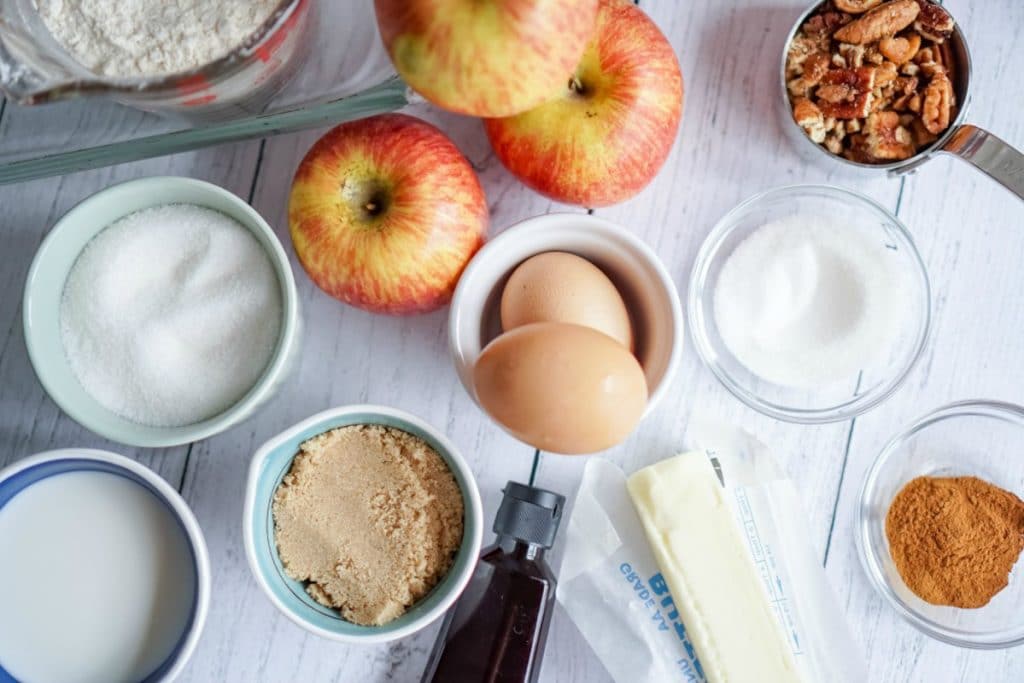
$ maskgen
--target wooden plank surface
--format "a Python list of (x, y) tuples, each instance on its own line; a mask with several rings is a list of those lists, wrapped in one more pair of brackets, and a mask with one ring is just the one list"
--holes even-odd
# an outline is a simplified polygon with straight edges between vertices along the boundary
[[(1024, 649), (992, 652), (961, 651), (921, 636), (876, 598), (861, 569), (853, 542), (854, 515), (863, 475), (884, 442), (922, 412), (954, 399), (983, 396), (1024, 403), (1024, 370), (1020, 357), (1024, 320), (1020, 263), (1024, 248), (1024, 205), (962, 163), (940, 158), (909, 179), (845, 176), (832, 167), (809, 165), (796, 156), (778, 129), (776, 71), (785, 34), (803, 7), (791, 0), (736, 2), (640, 0), (673, 42), (685, 71), (687, 92), (683, 129), (671, 157), (654, 184), (632, 201), (595, 214), (628, 226), (655, 248), (683, 293), (700, 243), (717, 219), (744, 197), (780, 184), (830, 182), (862, 191), (899, 213), (919, 242), (935, 288), (935, 326), (928, 352), (905, 386), (886, 405), (852, 423), (803, 428), (763, 418), (726, 394), (688, 345), (671, 393), (629, 441), (606, 455), (630, 471), (680, 449), (689, 416), (699, 410), (743, 426), (771, 445), (803, 495), (815, 543), (865, 653), (876, 681), (1024, 681)], [(157, 452), (122, 448), (95, 437), (63, 415), (42, 391), (28, 363), (21, 328), (21, 291), (32, 256), (49, 226), (77, 201), (117, 181), (146, 175), (177, 174), (206, 178), (250, 199), (275, 227), (287, 247), (285, 212), (291, 174), (316, 133), (210, 150), (0, 189), (0, 465), (52, 447), (103, 447), (137, 457), (182, 489), (204, 528), (210, 548), (216, 592), (204, 637), (182, 681), (416, 681), (438, 628), (387, 646), (347, 647), (310, 636), (277, 613), (252, 581), (241, 546), (241, 497), (247, 461), (256, 446), (288, 425), (327, 407), (367, 401), (407, 408), (446, 430), (470, 461), (478, 478), (488, 519), (493, 515), (505, 480), (528, 478), (534, 452), (511, 439), (481, 415), (460, 386), (447, 357), (444, 313), (409, 319), (378, 318), (345, 307), (326, 297), (295, 267), (307, 328), (301, 361), (280, 395), (257, 416), (228, 433), (190, 447)], [(997, 0), (981, 5), (955, 0), (949, 4), (973, 43), (973, 121), (1024, 147), (1024, 47), (1016, 37), (1024, 28), (1024, 6), (1015, 0)], [(491, 205), (494, 233), (531, 215), (568, 209), (535, 195), (511, 179), (490, 152), (479, 122), (418, 107), (411, 112), (436, 122), (453, 137), (480, 173)], [(563, 611), (557, 610), (541, 681), (598, 683), (611, 680)], [(538, 483), (572, 495), (585, 460), (543, 455)], [(0, 145), (20, 148), (36, 130), (30, 110), (0, 109)], [(134, 114), (113, 114), (108, 131), (138, 124)], [(67, 130), (92, 131), (95, 122), (77, 120), (69, 107)], [(322, 59), (309, 68), (331, 69)]]

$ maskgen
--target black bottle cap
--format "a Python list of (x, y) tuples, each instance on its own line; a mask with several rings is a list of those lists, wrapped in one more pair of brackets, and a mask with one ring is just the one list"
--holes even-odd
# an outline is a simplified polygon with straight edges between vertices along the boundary
[(545, 490), (509, 481), (504, 490), (504, 497), (496, 515), (493, 527), (493, 531), (500, 536), (508, 536), (523, 542), (549, 548), (553, 545), (560, 523), (565, 502), (564, 496)]

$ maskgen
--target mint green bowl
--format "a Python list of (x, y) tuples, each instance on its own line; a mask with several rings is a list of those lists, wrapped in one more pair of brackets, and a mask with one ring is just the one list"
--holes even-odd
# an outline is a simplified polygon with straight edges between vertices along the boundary
[[(63, 411), (84, 427), (110, 440), (131, 446), (155, 448), (176, 446), (201, 440), (224, 431), (248, 418), (279, 389), (292, 367), (299, 348), (301, 335), (301, 315), (295, 282), (287, 256), (272, 228), (250, 205), (230, 192), (207, 182), (181, 177), (154, 177), (131, 181), (108, 188), (84, 200), (58, 221), (40, 247), (33, 261), (25, 287), (23, 311), (25, 341), (35, 373), (48, 394)], [(273, 265), (281, 286), (283, 317), (279, 341), (269, 364), (259, 380), (241, 400), (221, 414), (197, 424), (174, 428), (151, 427), (132, 422), (103, 407), (85, 391), (72, 372), (62, 344), (59, 318), (61, 298), (68, 275), (79, 255), (92, 238), (115, 221), (137, 211), (170, 203), (189, 203), (217, 210), (233, 218), (249, 229), (265, 249)]]
[[(251, 462), (243, 515), (243, 535), (247, 557), (254, 577), (274, 605), (297, 625), (323, 638), (352, 643), (381, 643), (404, 637), (425, 628), (448, 610), (465, 588), (475, 567), (480, 551), (483, 526), (483, 513), (478, 489), (472, 472), (453, 444), (439, 431), (413, 415), (386, 407), (367, 405), (357, 405), (328, 410), (303, 421), (275, 437), (259, 448)], [(462, 542), (450, 570), (434, 589), (396, 620), (380, 627), (365, 627), (346, 621), (337, 611), (326, 608), (309, 597), (303, 584), (287, 577), (276, 548), (272, 510), (273, 496), (304, 441), (335, 428), (361, 424), (383, 425), (405, 431), (426, 441), (444, 460), (453, 474), (462, 494), (464, 505), (464, 525)]]

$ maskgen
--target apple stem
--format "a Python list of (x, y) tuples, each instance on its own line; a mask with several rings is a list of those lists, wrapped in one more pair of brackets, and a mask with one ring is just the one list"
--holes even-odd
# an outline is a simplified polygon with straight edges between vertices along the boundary
[(578, 76), (573, 76), (570, 80), (568, 86), (571, 91), (578, 95), (585, 95), (585, 89), (583, 85)]

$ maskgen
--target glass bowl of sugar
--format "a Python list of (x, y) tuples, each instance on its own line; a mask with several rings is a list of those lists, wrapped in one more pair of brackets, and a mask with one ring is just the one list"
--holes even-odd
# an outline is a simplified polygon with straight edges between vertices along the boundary
[(690, 279), (688, 317), (696, 348), (703, 361), (730, 392), (753, 409), (780, 420), (808, 424), (844, 421), (874, 408), (895, 392), (922, 354), (931, 325), (930, 285), (924, 264), (905, 225), (883, 207), (867, 197), (838, 187), (805, 185), (773, 189), (746, 200), (719, 221), (701, 247)]

